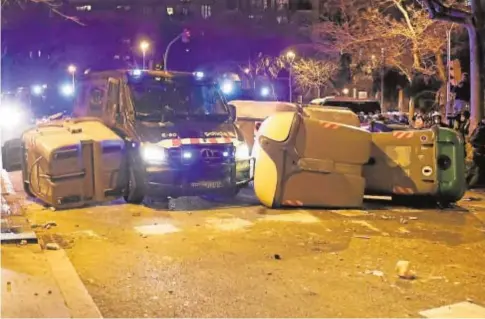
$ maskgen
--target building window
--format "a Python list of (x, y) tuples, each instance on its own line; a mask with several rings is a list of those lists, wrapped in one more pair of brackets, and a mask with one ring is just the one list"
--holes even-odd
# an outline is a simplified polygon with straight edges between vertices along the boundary
[(116, 6), (117, 11), (118, 10), (122, 10), (127, 11), (131, 10), (131, 7), (129, 6)]
[(167, 7), (166, 12), (167, 10), (167, 15), (172, 15), (174, 14), (174, 10), (173, 7)]
[(201, 12), (202, 16), (204, 19), (208, 19), (211, 15), (211, 6), (209, 5), (202, 5), (201, 8)]
[(279, 10), (283, 10), (288, 8), (289, 4), (289, 0), (277, 0), (277, 9)]
[(91, 5), (85, 5), (83, 6), (77, 6), (76, 9), (78, 11), (91, 11), (92, 9)]
[(230, 10), (235, 10), (239, 9), (238, 6), (238, 0), (227, 0), (226, 5), (227, 3), (227, 9)]

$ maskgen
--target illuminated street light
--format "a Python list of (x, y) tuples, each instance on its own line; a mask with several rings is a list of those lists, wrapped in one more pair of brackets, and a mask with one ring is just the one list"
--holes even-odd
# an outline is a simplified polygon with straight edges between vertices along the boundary
[(249, 74), (250, 73), (250, 69), (249, 68), (245, 68), (244, 71), (244, 73)]
[(289, 84), (289, 98), (290, 104), (292, 101), (292, 64), (296, 56), (296, 54), (292, 51), (291, 50), (286, 52), (286, 57), (288, 60), (290, 65), (289, 66), (289, 80), (288, 78)]
[(270, 89), (267, 87), (263, 87), (261, 90), (261, 96), (266, 97), (270, 94)]
[(148, 49), (150, 45), (147, 41), (142, 41), (140, 44), (140, 48), (142, 52), (143, 58), (143, 70), (147, 69), (146, 68), (145, 57), (146, 59), (146, 52)]
[(348, 88), (344, 88), (342, 91), (342, 92), (344, 95), (348, 95), (349, 93), (349, 89)]
[(38, 85), (34, 85), (32, 88), (32, 93), (37, 96), (42, 94), (43, 90), (42, 86)]
[(296, 55), (293, 51), (289, 50), (291, 51), (289, 51), (286, 53), (286, 57), (292, 62), (295, 59)]
[(65, 96), (72, 96), (74, 93), (74, 87), (70, 84), (63, 84), (60, 89), (62, 94)]
[(75, 74), (77, 70), (76, 66), (71, 64), (72, 65), (69, 65), (67, 69), (68, 73), (70, 73), (72, 77), (72, 87), (74, 90), (75, 86)]

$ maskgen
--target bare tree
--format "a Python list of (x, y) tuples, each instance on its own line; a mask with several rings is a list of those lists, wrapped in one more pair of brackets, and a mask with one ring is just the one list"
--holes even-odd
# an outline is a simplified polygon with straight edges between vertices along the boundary
[[(31, 3), (40, 4), (44, 5), (49, 8), (49, 10), (67, 20), (72, 21), (80, 25), (85, 25), (77, 17), (64, 14), (60, 9), (63, 3), (63, 0), (0, 0), (2, 10), (8, 6), (17, 6), (24, 9), (27, 4)], [(2, 19), (4, 18), (2, 15)]]
[(299, 59), (293, 63), (292, 68), (295, 79), (299, 87), (303, 89), (317, 89), (317, 96), (320, 97), (321, 93), (321, 88), (327, 86), (331, 83), (331, 79), (335, 74), (338, 69), (338, 64), (331, 61), (318, 60), (310, 59)]
[[(329, 0), (327, 4), (328, 16), (323, 22), (316, 25), (313, 29), (314, 42), (319, 50), (328, 54), (350, 54), (354, 65), (361, 66), (374, 67), (383, 63), (386, 67), (398, 69), (410, 82), (417, 73), (437, 77), (444, 82), (446, 78), (446, 68), (443, 61), (443, 54), (446, 47), (446, 33), (443, 22), (429, 19), (426, 10), (408, 1), (400, 0)], [(382, 57), (382, 49), (384, 49), (383, 61), (379, 61)]]
[(483, 30), (485, 22), (485, 1), (475, 0), (471, 0), (471, 12), (466, 10), (450, 6), (439, 0), (423, 0), (423, 3), (427, 9), (431, 19), (455, 23), (462, 25), (467, 29), (469, 37), (470, 53), (470, 66), (471, 98), (471, 126), (474, 128), (483, 117), (484, 112), (483, 97), (484, 91), (481, 80), (481, 71), (485, 72), (485, 68), (483, 58), (481, 54), (485, 48), (480, 45), (481, 41), (485, 41), (485, 34), (481, 34), (483, 38), (480, 42), (480, 32), (484, 32)]

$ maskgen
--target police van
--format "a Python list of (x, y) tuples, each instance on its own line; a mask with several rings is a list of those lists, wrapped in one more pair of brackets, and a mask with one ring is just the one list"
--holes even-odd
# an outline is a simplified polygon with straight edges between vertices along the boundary
[(128, 203), (141, 203), (147, 194), (167, 202), (169, 198), (185, 196), (234, 196), (252, 180), (250, 175), (252, 160), (242, 134), (235, 125), (235, 110), (227, 104), (216, 83), (199, 72), (191, 73), (139, 70), (115, 70), (87, 73), (78, 85), (78, 98), (75, 104), (73, 115), (77, 117), (94, 117), (99, 118), (116, 133), (125, 139), (128, 150), (126, 176), (127, 183), (124, 198)]

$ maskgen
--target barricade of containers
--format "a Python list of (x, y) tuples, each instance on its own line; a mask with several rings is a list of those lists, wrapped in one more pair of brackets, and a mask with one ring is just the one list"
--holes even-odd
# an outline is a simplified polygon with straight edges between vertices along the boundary
[(60, 209), (78, 207), (97, 202), (108, 201), (120, 197), (126, 184), (125, 170), (125, 142), (96, 118), (80, 118), (78, 119), (53, 121), (49, 123), (42, 124), (25, 132), (22, 137), (22, 174), (25, 192), (38, 198), (47, 204)]
[(465, 179), (464, 145), (458, 134), (452, 130), (438, 127), (427, 130), (414, 130), (372, 133), (367, 132), (359, 127), (358, 117), (350, 111), (313, 107), (305, 109), (304, 114), (293, 112), (278, 113), (265, 120), (260, 128), (255, 150), (254, 184), (256, 195), (263, 204), (269, 207), (289, 206), (326, 207), (358, 207), (362, 205), (364, 193), (368, 195), (389, 195), (400, 199), (405, 198), (409, 204), (424, 197), (439, 202), (450, 203), (458, 201), (463, 197), (467, 187)]

